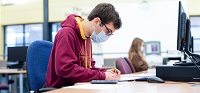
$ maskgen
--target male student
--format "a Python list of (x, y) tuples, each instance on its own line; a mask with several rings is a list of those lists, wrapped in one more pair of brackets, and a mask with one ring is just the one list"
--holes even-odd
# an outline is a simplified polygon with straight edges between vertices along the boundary
[(48, 65), (46, 79), (46, 86), (49, 87), (54, 87), (59, 88), (63, 86), (68, 86), (78, 82), (88, 82), (92, 80), (119, 80), (121, 71), (117, 70), (111, 69), (108, 70), (100, 68), (96, 68), (95, 66), (95, 62), (92, 58), (92, 45), (91, 39), (95, 42), (103, 42), (109, 39), (109, 38), (115, 31), (116, 30), (120, 28), (122, 24), (121, 21), (120, 17), (118, 13), (113, 5), (109, 3), (100, 3), (91, 11), (87, 19), (84, 19), (80, 16), (73, 14), (69, 15), (61, 24), (62, 28), (60, 29), (55, 37), (55, 38)]

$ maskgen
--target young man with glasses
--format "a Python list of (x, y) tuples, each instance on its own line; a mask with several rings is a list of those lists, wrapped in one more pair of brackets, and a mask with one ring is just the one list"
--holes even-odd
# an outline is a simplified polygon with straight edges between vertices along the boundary
[(109, 39), (109, 38), (115, 31), (121, 27), (122, 23), (118, 13), (113, 5), (108, 3), (100, 3), (91, 11), (87, 19), (84, 19), (80, 16), (73, 14), (69, 15), (61, 24), (62, 27), (58, 32), (55, 37), (54, 44), (51, 53), (48, 66), (46, 80), (46, 86), (49, 87), (54, 87), (59, 88), (63, 86), (68, 86), (78, 82), (88, 82), (92, 80), (119, 80), (121, 71), (117, 70), (117, 72), (113, 69), (105, 70), (107, 69), (97, 68), (95, 66), (95, 62), (92, 58), (92, 42), (90, 41), (99, 42), (104, 42)]

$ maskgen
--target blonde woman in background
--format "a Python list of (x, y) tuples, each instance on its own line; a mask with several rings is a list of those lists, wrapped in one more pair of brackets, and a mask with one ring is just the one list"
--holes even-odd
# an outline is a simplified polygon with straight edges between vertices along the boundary
[(140, 38), (136, 37), (132, 42), (131, 46), (129, 50), (128, 56), (130, 60), (136, 71), (136, 72), (143, 71), (148, 69), (148, 65), (145, 59), (144, 58), (143, 54), (144, 52), (144, 41)]

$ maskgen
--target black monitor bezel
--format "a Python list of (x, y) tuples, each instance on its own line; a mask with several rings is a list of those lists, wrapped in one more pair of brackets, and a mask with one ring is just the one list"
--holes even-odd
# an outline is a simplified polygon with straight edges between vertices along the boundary
[(188, 19), (183, 7), (180, 1), (179, 0), (178, 14), (178, 26), (177, 41), (177, 50), (182, 51), (183, 51), (183, 48), (186, 48), (186, 33), (187, 19)]
[[(10, 62), (25, 62), (26, 60), (26, 58), (28, 46), (17, 46), (13, 47), (7, 47), (7, 61)], [(23, 51), (20, 51), (21, 50)]]

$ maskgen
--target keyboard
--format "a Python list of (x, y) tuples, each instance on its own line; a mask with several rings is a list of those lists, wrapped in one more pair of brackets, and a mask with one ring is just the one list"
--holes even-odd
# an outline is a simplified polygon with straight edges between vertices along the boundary
[(118, 80), (93, 80), (92, 79), (91, 84), (117, 84), (118, 82)]

